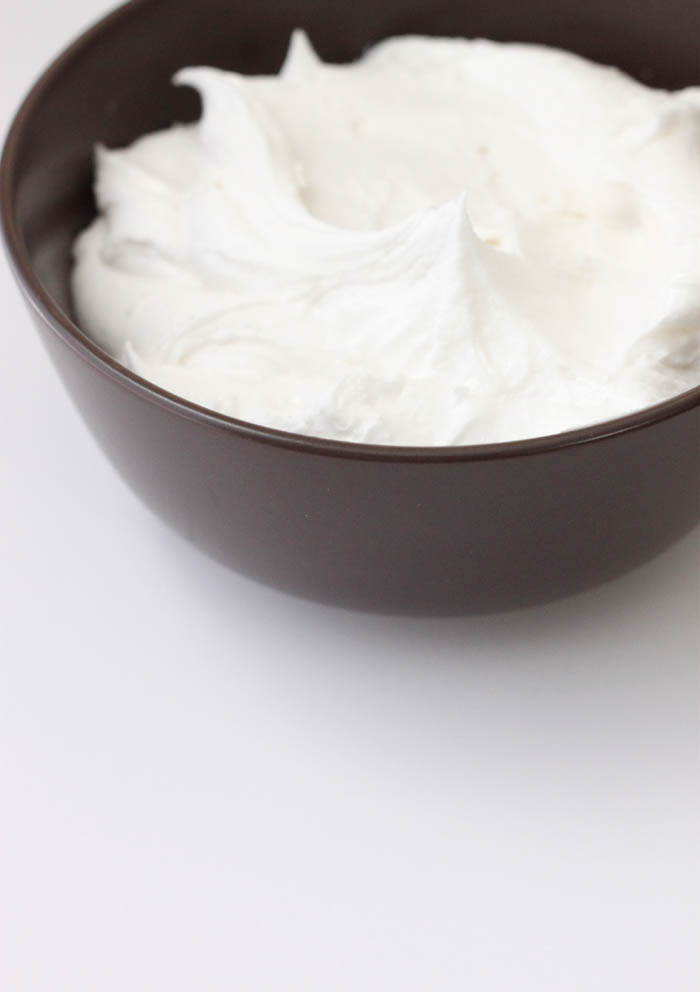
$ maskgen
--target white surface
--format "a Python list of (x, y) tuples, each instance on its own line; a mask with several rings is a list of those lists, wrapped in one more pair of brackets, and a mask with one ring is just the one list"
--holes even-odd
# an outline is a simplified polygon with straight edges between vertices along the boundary
[[(698, 986), (698, 681), (700, 532), (653, 563), (611, 586), (552, 607), (500, 617), (459, 621), (396, 621), (321, 608), (260, 588), (209, 562), (154, 520), (115, 477), (70, 406), (37, 341), (4, 265), (0, 274), (3, 327), (0, 502), (2, 570), (0, 574), (0, 988), (5, 992), (236, 992), (399, 990), (694, 992)], [(101, 8), (99, 3), (26, 1), (2, 12), (0, 110), (6, 117), (45, 60)]]

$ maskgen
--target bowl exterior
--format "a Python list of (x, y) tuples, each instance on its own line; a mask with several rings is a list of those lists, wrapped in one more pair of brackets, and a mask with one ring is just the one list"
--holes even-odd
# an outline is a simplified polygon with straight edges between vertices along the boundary
[(89, 428), (122, 477), (154, 512), (216, 559), (260, 581), (308, 598), (371, 611), (422, 614), (462, 614), (507, 609), (551, 600), (594, 585), (642, 563), (691, 529), (700, 519), (700, 406), (637, 430), (557, 450), (512, 457), (434, 461), (348, 457), (280, 445), (197, 419), (133, 391), (67, 344), (34, 309), (33, 318), (57, 369)]

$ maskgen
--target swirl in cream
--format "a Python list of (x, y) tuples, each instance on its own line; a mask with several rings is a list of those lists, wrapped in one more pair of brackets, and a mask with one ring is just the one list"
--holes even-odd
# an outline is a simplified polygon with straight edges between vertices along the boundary
[(700, 382), (700, 88), (673, 93), (645, 88), (620, 72), (544, 46), (412, 37), (384, 41), (351, 66), (324, 65), (298, 31), (279, 77), (247, 77), (210, 68), (185, 68), (175, 80), (201, 92), (202, 120), (143, 137), (125, 150), (98, 149), (96, 191), (100, 215), (76, 243), (73, 288), (79, 322), (101, 346), (136, 373), (173, 393), (236, 418), (299, 433), (354, 441), (406, 445), (449, 445), (511, 440), (545, 435), (623, 415), (688, 389)]

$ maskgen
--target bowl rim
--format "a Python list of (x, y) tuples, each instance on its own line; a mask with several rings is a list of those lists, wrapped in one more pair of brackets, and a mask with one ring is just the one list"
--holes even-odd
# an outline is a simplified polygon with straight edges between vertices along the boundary
[(409, 446), (362, 443), (298, 434), (228, 416), (174, 394), (139, 376), (115, 360), (94, 342), (62, 310), (43, 287), (32, 265), (17, 222), (14, 200), (16, 172), (20, 149), (31, 130), (34, 111), (57, 78), (114, 25), (142, 8), (164, 0), (128, 0), (92, 24), (59, 53), (35, 81), (21, 103), (8, 130), (0, 162), (0, 224), (11, 268), (31, 308), (74, 352), (99, 372), (144, 400), (208, 427), (227, 430), (244, 438), (278, 446), (332, 457), (391, 462), (427, 462), (478, 461), (527, 456), (562, 450), (632, 432), (676, 416), (700, 405), (700, 384), (673, 397), (623, 416), (559, 433), (518, 440), (454, 446)]

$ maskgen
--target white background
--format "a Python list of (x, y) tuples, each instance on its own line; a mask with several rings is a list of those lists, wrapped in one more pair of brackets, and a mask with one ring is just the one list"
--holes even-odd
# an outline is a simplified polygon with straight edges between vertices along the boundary
[[(4, 265), (0, 280), (3, 322), (0, 397), (0, 988), (5, 992), (236, 992), (400, 990), (697, 992), (700, 972), (695, 945), (699, 905), (698, 682), (700, 631), (700, 531), (636, 573), (597, 591), (550, 607), (486, 619), (426, 621), (369, 617), (301, 602), (255, 585), (208, 561), (151, 517), (117, 478), (83, 428), (47, 362)], [(6, 122), (26, 87), (51, 56), (104, 8), (98, 0), (26, 1), (0, 7), (0, 113)]]

